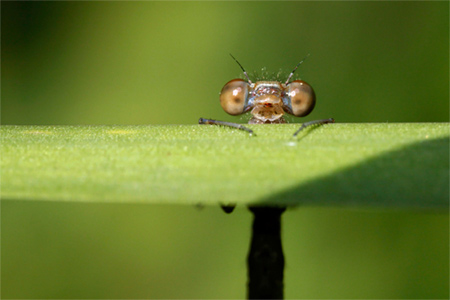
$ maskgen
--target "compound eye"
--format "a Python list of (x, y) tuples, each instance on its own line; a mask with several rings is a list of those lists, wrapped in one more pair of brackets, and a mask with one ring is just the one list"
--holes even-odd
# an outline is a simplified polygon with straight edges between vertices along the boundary
[(222, 89), (220, 96), (220, 101), (221, 105), (225, 112), (232, 115), (238, 115), (244, 113), (247, 101), (248, 90), (248, 86), (249, 86), (247, 82), (241, 79), (235, 79), (228, 82)]
[(295, 80), (287, 85), (288, 90), (287, 93), (288, 97), (290, 98), (292, 114), (298, 117), (302, 117), (307, 115), (314, 109), (315, 103), (315, 95), (314, 91), (311, 86), (307, 83), (301, 80)]

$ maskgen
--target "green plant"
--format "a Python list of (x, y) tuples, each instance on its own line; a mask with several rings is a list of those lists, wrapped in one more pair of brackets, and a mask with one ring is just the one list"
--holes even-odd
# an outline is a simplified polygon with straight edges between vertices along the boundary
[[(246, 132), (214, 126), (187, 125), (143, 126), (2, 126), (1, 164), (2, 186), (1, 195), (3, 199), (100, 202), (130, 202), (200, 204), (244, 204), (249, 206), (255, 218), (252, 229), (252, 241), (249, 256), (249, 298), (283, 298), (283, 281), (284, 259), (281, 242), (281, 215), (285, 207), (304, 204), (317, 205), (400, 207), (433, 209), (448, 208), (449, 154), (449, 124), (334, 124), (307, 129), (294, 139), (291, 133), (299, 126), (295, 124), (269, 125), (249, 125), (259, 136), (251, 138)], [(280, 258), (274, 262), (271, 257)]]
[(410, 123), (386, 124), (332, 124), (306, 130), (295, 139), (290, 136), (299, 126), (295, 124), (265, 125), (248, 125), (257, 132), (258, 137), (249, 137), (247, 133), (227, 128), (197, 125), (100, 126), (1, 126), (1, 151), (2, 199), (17, 199), (67, 201), (173, 203), (206, 205), (223, 203), (281, 205), (366, 205), (431, 208), (448, 207), (449, 127), (447, 123)]

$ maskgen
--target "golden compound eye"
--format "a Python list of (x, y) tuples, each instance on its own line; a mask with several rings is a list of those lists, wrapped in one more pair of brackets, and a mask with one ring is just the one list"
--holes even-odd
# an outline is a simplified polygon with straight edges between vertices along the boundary
[(248, 84), (245, 80), (239, 79), (235, 79), (228, 82), (222, 89), (220, 96), (220, 101), (221, 105), (225, 112), (232, 115), (238, 115), (244, 112), (247, 100), (248, 90)]
[(307, 115), (314, 109), (315, 103), (315, 95), (314, 91), (311, 86), (307, 83), (301, 80), (295, 80), (287, 85), (287, 95), (289, 98), (291, 103), (290, 103), (292, 114), (298, 117), (302, 117)]

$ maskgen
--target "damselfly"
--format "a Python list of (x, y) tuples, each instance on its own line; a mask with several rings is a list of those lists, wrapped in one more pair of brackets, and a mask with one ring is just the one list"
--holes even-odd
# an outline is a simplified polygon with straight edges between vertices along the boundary
[[(272, 124), (287, 123), (283, 116), (286, 113), (298, 117), (303, 117), (307, 115), (314, 109), (316, 98), (314, 90), (309, 84), (302, 80), (298, 80), (290, 81), (294, 73), (304, 60), (300, 61), (288, 77), (284, 83), (277, 81), (260, 81), (252, 82), (247, 73), (240, 63), (230, 54), (240, 67), (247, 80), (239, 79), (234, 79), (225, 84), (220, 94), (220, 103), (225, 112), (231, 115), (239, 115), (250, 112), (252, 117), (247, 124)], [(241, 124), (216, 120), (200, 118), (199, 124), (223, 125), (247, 131), (251, 135), (255, 135), (253, 131)], [(305, 128), (309, 126), (319, 124), (334, 123), (334, 118), (316, 120), (303, 123), (301, 127), (294, 133), (294, 137)]]

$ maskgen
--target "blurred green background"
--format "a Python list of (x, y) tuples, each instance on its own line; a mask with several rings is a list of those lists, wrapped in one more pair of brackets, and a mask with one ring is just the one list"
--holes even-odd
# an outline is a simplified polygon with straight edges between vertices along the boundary
[[(239, 67), (228, 55), (233, 54), (249, 72), (266, 67), (270, 71), (284, 70), (287, 74), (306, 54), (311, 53), (296, 75), (310, 83), (317, 93), (317, 105), (311, 116), (296, 121), (333, 117), (339, 122), (449, 122), (449, 2), (321, 2), (1, 2), (1, 63), (2, 80), (1, 124), (195, 124), (200, 116), (239, 122), (242, 118), (225, 115), (218, 103), (218, 93), (226, 82), (241, 75)], [(2, 201), (2, 298), (244, 298), (246, 273), (245, 259), (250, 237), (251, 214), (242, 208), (230, 215), (223, 214), (218, 208), (210, 207), (200, 210), (190, 207), (143, 205), (59, 203)], [(298, 208), (285, 214), (283, 236), (287, 263), (285, 273), (285, 298), (449, 298), (449, 221), (447, 213), (319, 208)]]

